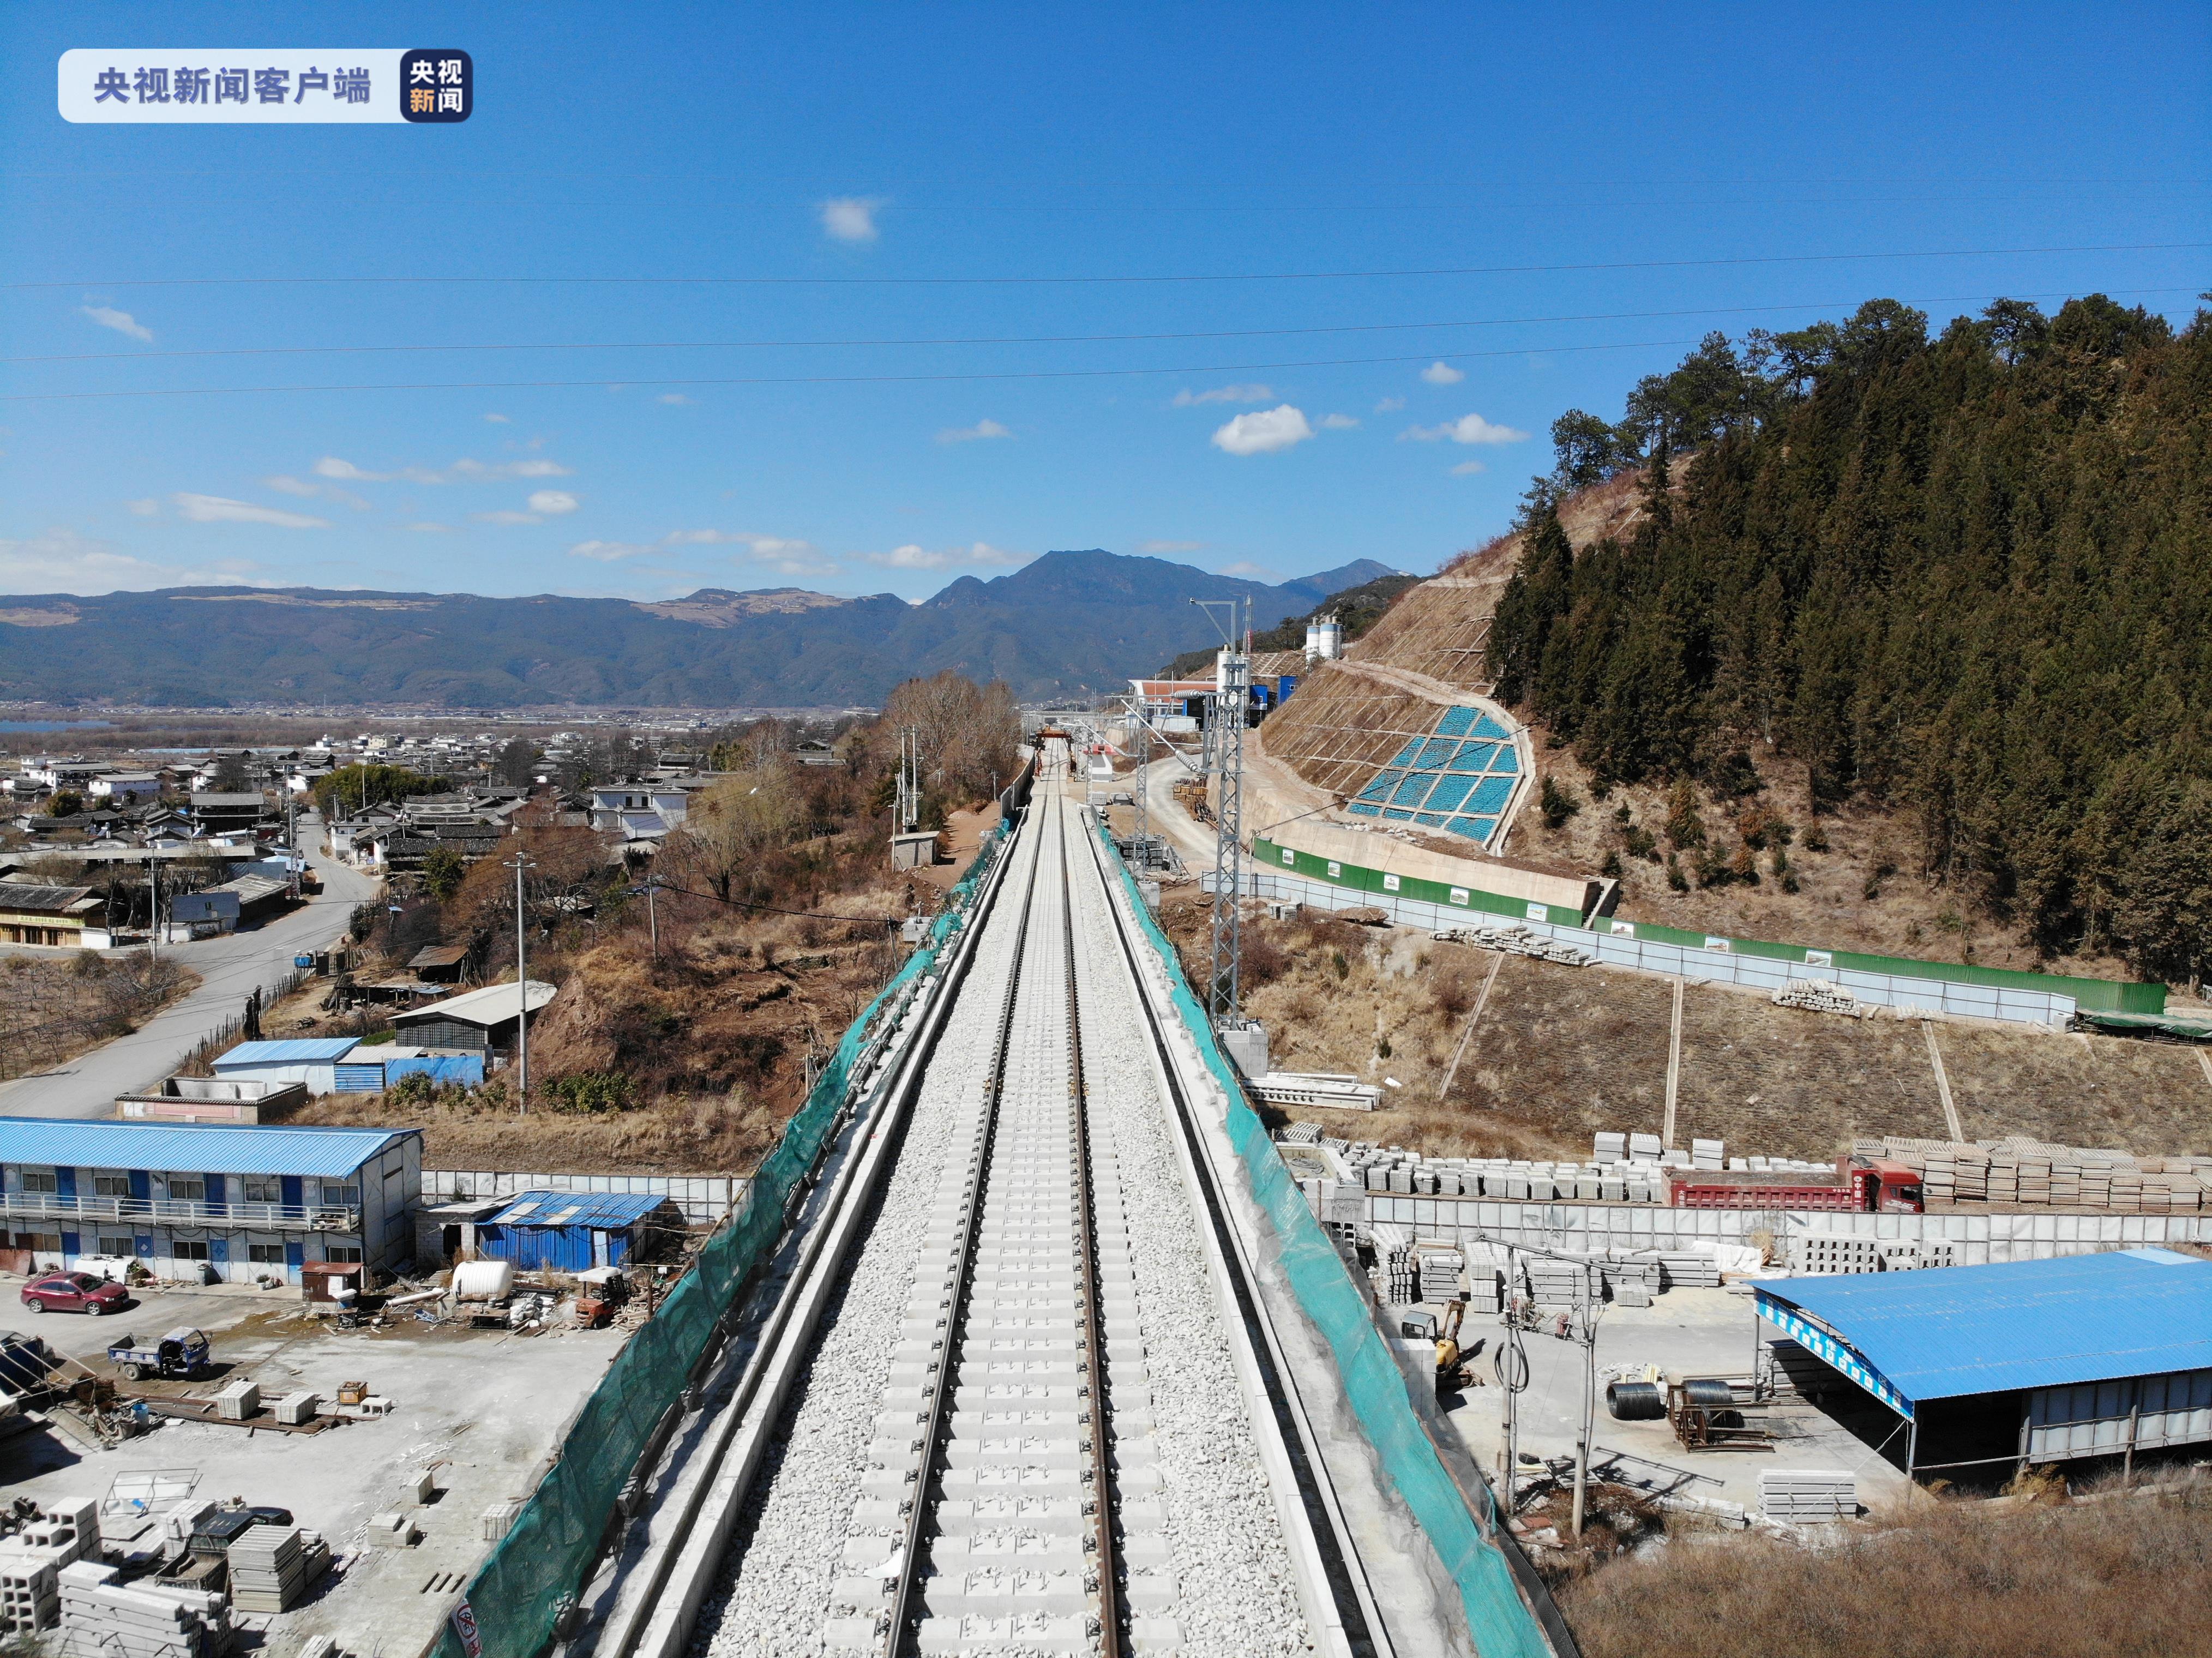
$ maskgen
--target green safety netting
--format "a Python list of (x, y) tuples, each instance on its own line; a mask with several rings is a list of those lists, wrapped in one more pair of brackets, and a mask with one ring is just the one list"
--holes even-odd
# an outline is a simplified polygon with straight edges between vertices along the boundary
[[(1553, 1650), (1534, 1614), (1517, 1592), (1509, 1563), (1486, 1536), (1413, 1412), (1403, 1374), (1375, 1325), (1365, 1301), (1275, 1150), (1182, 975), (1176, 951), (1152, 916), (1103, 825), (1097, 834), (1130, 898), (1130, 908), (1167, 972), (1175, 1006), (1228, 1101), (1227, 1130), (1253, 1197), (1271, 1219), (1285, 1273), (1303, 1310), (1328, 1339), (1351, 1404), (1385, 1469), (1458, 1588), (1480, 1658), (1546, 1658)], [(1494, 1525), (1496, 1515), (1486, 1488), (1481, 1494), (1485, 1521)]]
[(986, 838), (971, 869), (954, 888), (922, 944), (844, 1034), (826, 1068), (748, 1185), (743, 1201), (656, 1312), (625, 1345), (569, 1428), (554, 1465), (471, 1582), (440, 1643), (441, 1658), (533, 1658), (554, 1639), (557, 1622), (593, 1564), (619, 1494), (664, 1415), (682, 1393), (738, 1291), (777, 1245), (791, 1198), (825, 1149), (853, 1081), (856, 1064), (880, 1016), (895, 1017), (916, 981), (927, 973), (968, 912), (1009, 835), (1004, 823)]

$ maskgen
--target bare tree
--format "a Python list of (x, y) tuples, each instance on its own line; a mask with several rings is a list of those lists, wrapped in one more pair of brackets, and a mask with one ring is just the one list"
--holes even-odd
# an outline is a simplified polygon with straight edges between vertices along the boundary
[(929, 678), (907, 680), (893, 689), (872, 740), (888, 764), (895, 762), (899, 730), (911, 726), (920, 732), (927, 780), (947, 793), (973, 799), (988, 793), (991, 773), (1010, 778), (1014, 768), (1013, 753), (1020, 739), (1019, 719), (1012, 688), (999, 680), (982, 686), (949, 669)]
[(728, 900), (736, 884), (768, 854), (792, 842), (803, 830), (806, 817), (806, 804), (787, 762), (772, 754), (754, 765), (735, 772), (692, 797), (684, 824), (668, 837), (661, 854), (665, 865), (684, 876), (704, 879), (720, 899)]

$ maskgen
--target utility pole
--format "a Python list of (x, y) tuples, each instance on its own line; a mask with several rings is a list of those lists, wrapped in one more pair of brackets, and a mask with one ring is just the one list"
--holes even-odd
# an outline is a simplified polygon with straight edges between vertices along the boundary
[(528, 982), (526, 969), (526, 938), (524, 881), (526, 871), (535, 866), (520, 847), (510, 866), (515, 870), (516, 937), (518, 961), (518, 1114), (526, 1114), (529, 1083), (528, 1063)]
[(1148, 768), (1151, 732), (1149, 721), (1144, 718), (1141, 702), (1136, 698), (1130, 699), (1135, 719), (1138, 749), (1133, 793), (1133, 845), (1140, 871), (1150, 867), (1146, 773)]
[(1602, 1286), (1595, 1266), (1583, 1267), (1582, 1293), (1577, 1298), (1582, 1316), (1580, 1335), (1585, 1349), (1585, 1373), (1581, 1430), (1577, 1447), (1576, 1477), (1572, 1505), (1571, 1530), (1579, 1540), (1584, 1526), (1589, 1470), (1593, 1435), (1595, 1389), (1595, 1345), (1599, 1310), (1602, 1303)]
[(659, 945), (655, 899), (657, 890), (657, 874), (649, 874), (647, 884), (647, 891), (652, 957), (657, 962), (659, 955)]
[(1516, 1252), (1510, 1243), (1506, 1248), (1505, 1341), (1500, 1365), (1500, 1382), (1504, 1393), (1505, 1418), (1504, 1467), (1503, 1486), (1508, 1523), (1517, 1515), (1518, 1442), (1517, 1438), (1517, 1395), (1527, 1385), (1528, 1371), (1521, 1339), (1522, 1333), (1519, 1309), (1519, 1276)]
[(287, 813), (288, 869), (289, 896), (295, 902), (301, 896), (300, 856), (296, 830), (296, 795), (288, 777), (285, 783)]
[(150, 845), (148, 849), (149, 905), (149, 960), (157, 959), (160, 932), (158, 890), (158, 852)]

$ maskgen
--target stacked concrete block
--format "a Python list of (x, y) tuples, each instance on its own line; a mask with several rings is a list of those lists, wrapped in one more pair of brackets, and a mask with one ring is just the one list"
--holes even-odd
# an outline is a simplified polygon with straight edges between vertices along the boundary
[(60, 1617), (58, 1575), (61, 1566), (47, 1552), (11, 1548), (0, 1552), (0, 1635), (24, 1635), (55, 1626)]
[(1503, 1309), (1504, 1284), (1503, 1273), (1494, 1266), (1485, 1264), (1469, 1269), (1467, 1294), (1470, 1315), (1496, 1315)]
[(228, 1566), (233, 1603), (238, 1611), (268, 1613), (288, 1611), (302, 1598), (329, 1566), (329, 1551), (319, 1534), (295, 1527), (258, 1524), (240, 1535), (228, 1549)]
[(1628, 1157), (1628, 1137), (1626, 1133), (1601, 1131), (1595, 1134), (1592, 1162), (1602, 1167), (1625, 1162)]
[(1790, 1238), (1790, 1264), (1793, 1271), (1802, 1275), (1834, 1275), (1872, 1272), (1882, 1270), (1882, 1240), (1846, 1233), (1803, 1232)]
[(1693, 1168), (1700, 1170), (1720, 1171), (1725, 1167), (1724, 1143), (1720, 1139), (1692, 1139), (1691, 1149), (1691, 1162)]
[(241, 1421), (251, 1419), (259, 1411), (259, 1390), (257, 1384), (250, 1381), (240, 1381), (223, 1388), (216, 1397), (218, 1417), (225, 1420)]
[(1857, 1508), (1855, 1476), (1849, 1471), (1769, 1469), (1758, 1473), (1758, 1488), (1760, 1513), (1768, 1518), (1795, 1524), (1829, 1521), (1856, 1517)]
[(1635, 1161), (1656, 1163), (1660, 1158), (1663, 1150), (1658, 1135), (1637, 1133), (1629, 1135), (1629, 1156)]
[(143, 1582), (124, 1588), (114, 1568), (77, 1561), (58, 1572), (62, 1654), (67, 1658), (217, 1658), (229, 1645), (230, 1622), (222, 1596), (162, 1588)]
[(278, 1423), (294, 1425), (304, 1424), (313, 1421), (319, 1412), (320, 1396), (313, 1391), (302, 1391), (289, 1394), (277, 1400), (272, 1407), (272, 1413)]
[(27, 1521), (9, 1542), (9, 1546), (24, 1549), (50, 1560), (58, 1568), (88, 1558), (97, 1563), (102, 1555), (98, 1500), (48, 1509), (41, 1517)]

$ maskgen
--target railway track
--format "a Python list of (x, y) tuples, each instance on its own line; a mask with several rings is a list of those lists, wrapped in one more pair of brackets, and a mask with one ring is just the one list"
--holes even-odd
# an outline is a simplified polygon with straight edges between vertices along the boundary
[(747, 1501), (693, 1647), (716, 1658), (741, 1654), (1288, 1654), (1309, 1649), (1297, 1577), (1258, 1437), (1272, 1419), (1245, 1400), (1231, 1326), (1211, 1281), (1100, 869), (1066, 790), (1064, 753), (1045, 772), (982, 938), (876, 1203)]

